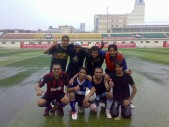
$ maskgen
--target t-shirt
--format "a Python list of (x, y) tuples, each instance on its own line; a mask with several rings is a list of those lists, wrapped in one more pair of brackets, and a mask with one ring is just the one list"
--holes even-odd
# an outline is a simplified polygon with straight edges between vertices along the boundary
[(92, 75), (94, 74), (94, 69), (98, 67), (102, 67), (102, 65), (104, 61), (105, 57), (105, 53), (107, 52), (103, 51), (100, 50), (99, 53), (99, 55), (95, 58), (92, 57), (90, 53), (86, 58), (85, 65), (85, 66), (87, 69), (87, 74)]
[(78, 79), (77, 77), (76, 80), (72, 83), (74, 84), (67, 86), (70, 88), (76, 87), (78, 84), (80, 88), (80, 90), (76, 92), (76, 94), (81, 95), (85, 95), (86, 89), (87, 88), (91, 89), (93, 86), (90, 81), (89, 81), (85, 79), (81, 84)]
[(71, 50), (69, 47), (69, 52), (68, 53), (70, 57), (70, 61), (67, 69), (67, 73), (69, 77), (70, 78), (74, 76), (74, 75), (78, 73), (80, 67), (81, 68), (83, 65), (83, 63), (87, 53), (86, 52), (84, 49), (81, 49), (79, 53), (76, 53), (73, 47)]
[(132, 77), (131, 76), (131, 75), (125, 73), (124, 72), (122, 76), (117, 76), (117, 75), (116, 73), (112, 73), (108, 75), (110, 76), (110, 77), (114, 83), (113, 92), (113, 98), (116, 99), (122, 100), (127, 99), (130, 97), (130, 90), (129, 85), (133, 85), (135, 84)]
[(52, 48), (49, 52), (49, 54), (52, 54), (52, 57), (50, 71), (52, 67), (52, 65), (57, 63), (61, 65), (62, 71), (65, 71), (66, 70), (66, 66), (68, 57), (67, 49), (61, 47), (59, 43), (56, 47)]
[(66, 73), (62, 72), (61, 73), (58, 79), (55, 79), (52, 73), (49, 73), (43, 76), (44, 77), (40, 79), (39, 84), (40, 82), (40, 87), (42, 87), (46, 84), (47, 85), (47, 89), (46, 93), (49, 94), (53, 95), (57, 95), (61, 93), (64, 93), (64, 86), (67, 86), (68, 84), (68, 77)]

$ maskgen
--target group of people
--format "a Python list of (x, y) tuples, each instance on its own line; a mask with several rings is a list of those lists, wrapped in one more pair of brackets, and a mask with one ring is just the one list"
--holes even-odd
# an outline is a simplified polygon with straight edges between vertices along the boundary
[[(37, 92), (37, 96), (41, 96), (43, 92), (41, 89), (46, 83), (47, 89), (43, 95), (38, 101), (38, 106), (45, 107), (44, 116), (48, 115), (50, 113), (54, 114), (56, 109), (57, 109), (60, 114), (63, 114), (63, 107), (69, 104), (71, 108), (72, 115), (72, 119), (75, 120), (78, 118), (78, 115), (76, 107), (76, 101), (78, 104), (78, 112), (81, 113), (85, 110), (83, 109), (90, 107), (91, 111), (97, 112), (98, 107), (100, 102), (104, 103), (106, 107), (105, 110), (107, 118), (110, 118), (119, 116), (119, 109), (121, 105), (121, 116), (125, 118), (131, 118), (132, 114), (131, 109), (131, 102), (136, 93), (137, 89), (131, 75), (132, 71), (128, 68), (123, 53), (119, 52), (115, 44), (110, 44), (107, 51), (103, 51), (104, 43), (102, 42), (102, 47), (93, 46), (89, 49), (83, 48), (81, 42), (74, 42), (74, 44), (69, 44), (70, 39), (67, 35), (63, 35), (61, 43), (54, 42), (50, 47), (44, 50), (44, 54), (51, 54), (52, 58), (50, 68), (50, 72), (42, 77), (39, 81), (35, 88)], [(96, 97), (92, 102), (89, 98), (95, 93)], [(102, 66), (104, 60), (106, 65), (105, 74)], [(85, 94), (87, 89), (91, 90), (86, 96)], [(67, 66), (68, 56), (69, 58), (69, 62)], [(130, 85), (132, 89), (130, 92)], [(68, 67), (66, 71), (66, 66)]]

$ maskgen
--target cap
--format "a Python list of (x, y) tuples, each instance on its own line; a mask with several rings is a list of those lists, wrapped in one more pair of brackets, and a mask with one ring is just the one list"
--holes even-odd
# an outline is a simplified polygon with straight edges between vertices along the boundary
[(77, 41), (79, 42), (74, 42), (74, 46), (82, 46), (81, 42)]

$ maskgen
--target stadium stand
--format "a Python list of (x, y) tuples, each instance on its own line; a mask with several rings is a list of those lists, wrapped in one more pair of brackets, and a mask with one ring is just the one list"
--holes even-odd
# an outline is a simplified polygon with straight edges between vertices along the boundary
[(34, 39), (44, 39), (45, 34), (43, 33), (37, 33), (34, 35)]
[(145, 38), (166, 38), (166, 36), (162, 33), (142, 33), (142, 36)]
[(14, 33), (10, 34), (12, 33), (6, 33), (8, 34), (4, 34), (1, 38), (2, 39), (33, 39), (34, 38), (34, 34), (26, 34), (18, 33), (20, 34)]
[(110, 34), (111, 37), (133, 37), (135, 35), (133, 34)]
[(56, 34), (52, 34), (54, 39), (55, 38), (61, 39), (63, 35), (67, 35), (71, 38), (69, 39), (101, 39), (102, 37), (102, 35), (100, 34), (86, 33), (72, 33), (64, 34), (60, 34), (54, 33)]

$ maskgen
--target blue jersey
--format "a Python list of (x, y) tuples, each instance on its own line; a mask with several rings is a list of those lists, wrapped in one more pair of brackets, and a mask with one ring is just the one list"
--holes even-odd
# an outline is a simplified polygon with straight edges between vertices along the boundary
[(93, 86), (90, 81), (89, 81), (85, 79), (80, 85), (78, 78), (76, 78), (76, 80), (72, 83), (74, 84), (67, 86), (70, 88), (71, 88), (75, 87), (79, 85), (80, 89), (80, 90), (76, 92), (76, 94), (81, 95), (85, 95), (86, 89), (87, 88), (91, 89)]

